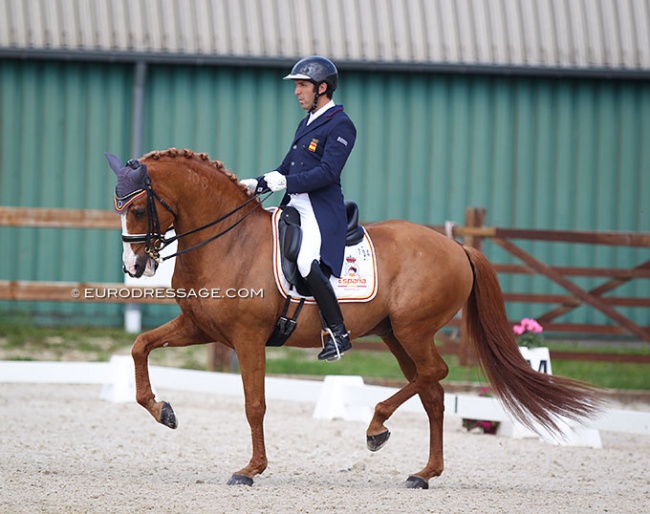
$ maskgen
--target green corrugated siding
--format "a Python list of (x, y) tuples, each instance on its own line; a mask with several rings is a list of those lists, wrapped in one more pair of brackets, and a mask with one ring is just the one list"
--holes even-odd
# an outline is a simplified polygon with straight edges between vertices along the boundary
[[(465, 206), (486, 207), (489, 225), (543, 229), (650, 231), (650, 214), (642, 199), (649, 197), (650, 83), (644, 82), (539, 79), (508, 77), (406, 76), (395, 74), (352, 76), (349, 82), (366, 93), (360, 103), (358, 95), (348, 109), (359, 126), (365, 151), (354, 153), (346, 173), (345, 194), (360, 201), (364, 219), (407, 218), (417, 222), (439, 224), (448, 219), (463, 224)], [(554, 265), (616, 267), (631, 267), (650, 258), (648, 249), (626, 249), (603, 246), (517, 242), (541, 260)], [(518, 292), (565, 293), (542, 277), (502, 276), (504, 290)], [(650, 285), (647, 280), (637, 280), (614, 291), (615, 296), (650, 297)], [(549, 309), (546, 305), (509, 305), (511, 318), (539, 315)], [(607, 323), (606, 317), (582, 307), (563, 320)], [(494, 262), (514, 262), (505, 251), (487, 242), (485, 251)], [(646, 325), (650, 316), (647, 310), (629, 308), (620, 311)], [(606, 280), (571, 277), (579, 286), (590, 289)]]
[[(111, 209), (114, 175), (107, 169), (103, 153), (108, 150), (127, 155), (129, 147), (132, 67), (125, 65), (110, 65), (21, 61), (1, 61), (0, 66), (0, 204), (10, 206)], [(118, 282), (123, 280), (121, 269), (121, 244), (118, 231), (99, 230), (14, 228), (0, 227), (0, 243), (3, 253), (0, 279), (58, 281)], [(55, 302), (0, 302), (0, 314), (34, 316), (40, 321), (120, 325), (124, 306)], [(170, 307), (144, 306), (145, 320), (165, 308), (169, 318)]]
[(167, 148), (172, 146), (208, 152), (212, 157), (223, 161), (227, 167), (242, 177), (255, 176), (278, 165), (288, 142), (302, 113), (296, 108), (289, 83), (278, 80), (279, 72), (254, 69), (226, 68), (222, 69), (162, 66), (151, 68), (147, 81), (146, 124), (144, 142), (146, 150)]
[[(650, 215), (646, 205), (650, 192), (650, 82), (597, 80), (353, 72), (343, 72), (336, 100), (344, 105), (358, 127), (358, 142), (343, 176), (346, 196), (359, 202), (364, 220), (404, 218), (423, 223), (440, 224), (449, 219), (462, 225), (466, 206), (486, 207), (489, 225), (545, 229), (613, 230), (650, 232)], [(109, 208), (114, 181), (103, 160), (106, 149), (127, 158), (129, 152), (132, 69), (130, 65), (4, 61), (0, 62), (0, 200), (3, 205)], [(270, 69), (149, 65), (145, 90), (144, 151), (177, 146), (207, 152), (241, 177), (255, 176), (278, 165), (302, 114), (292, 93), (292, 85), (281, 80), (283, 70)], [(104, 231), (89, 231), (1, 228), (4, 257), (0, 278), (19, 279), (120, 281), (120, 244), (117, 235)], [(555, 265), (618, 267), (635, 265), (648, 259), (648, 251), (561, 244), (521, 243), (543, 261)], [(38, 313), (118, 320), (122, 306), (23, 303), (18, 307)], [(562, 292), (544, 279), (531, 277), (502, 277), (505, 291)], [(616, 295), (650, 297), (649, 281), (638, 280), (617, 290)], [(533, 316), (544, 311), (544, 306), (517, 305), (510, 308), (511, 317)], [(145, 306), (145, 319), (170, 318), (170, 307)], [(604, 317), (581, 308), (568, 318), (572, 321), (604, 321)], [(486, 252), (496, 263), (509, 260), (506, 253), (487, 242)], [(621, 311), (646, 324), (648, 313), (629, 308)], [(595, 286), (600, 280), (575, 280), (586, 289)], [(5, 314), (17, 306), (5, 303), (0, 308)]]

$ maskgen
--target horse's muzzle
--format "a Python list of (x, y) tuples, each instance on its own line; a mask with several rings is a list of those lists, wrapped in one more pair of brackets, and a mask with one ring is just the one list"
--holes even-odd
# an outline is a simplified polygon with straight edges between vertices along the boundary
[(127, 264), (123, 264), (123, 271), (131, 277), (138, 278), (145, 276), (149, 277), (154, 275), (156, 273), (158, 265), (156, 261), (145, 254), (140, 254), (135, 260), (131, 269), (125, 265)]

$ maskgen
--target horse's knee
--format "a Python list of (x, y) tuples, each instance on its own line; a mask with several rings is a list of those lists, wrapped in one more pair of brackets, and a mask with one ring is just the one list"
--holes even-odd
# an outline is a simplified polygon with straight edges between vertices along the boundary
[(138, 337), (134, 343), (131, 349), (131, 355), (134, 360), (136, 360), (144, 356), (145, 354), (143, 351), (143, 346)]
[(262, 420), (266, 412), (266, 405), (264, 401), (247, 401), (245, 408), (247, 418), (250, 422)]
[(131, 355), (135, 362), (142, 359), (146, 359), (151, 351), (150, 345), (144, 335), (139, 335), (136, 339), (131, 349)]

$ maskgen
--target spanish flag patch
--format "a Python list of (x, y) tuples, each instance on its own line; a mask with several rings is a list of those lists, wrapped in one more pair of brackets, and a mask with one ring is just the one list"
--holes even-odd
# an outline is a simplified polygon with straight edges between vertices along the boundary
[(311, 143), (309, 145), (308, 150), (312, 152), (314, 152), (316, 151), (319, 140), (317, 139), (312, 139)]

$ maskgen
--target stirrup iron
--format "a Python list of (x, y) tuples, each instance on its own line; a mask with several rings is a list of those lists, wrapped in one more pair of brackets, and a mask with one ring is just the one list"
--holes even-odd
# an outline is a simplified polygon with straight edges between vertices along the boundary
[(336, 339), (333, 332), (330, 328), (326, 326), (321, 332), (321, 337), (322, 349), (324, 350), (326, 345), (325, 338), (326, 334), (334, 344), (336, 351), (336, 356), (326, 359), (329, 362), (333, 362), (341, 359), (342, 355), (339, 349), (339, 345), (337, 344)]

